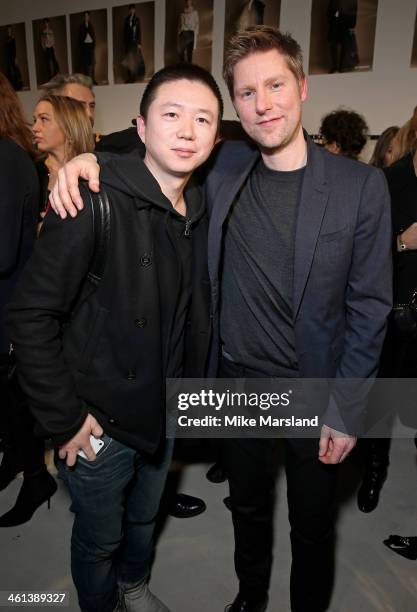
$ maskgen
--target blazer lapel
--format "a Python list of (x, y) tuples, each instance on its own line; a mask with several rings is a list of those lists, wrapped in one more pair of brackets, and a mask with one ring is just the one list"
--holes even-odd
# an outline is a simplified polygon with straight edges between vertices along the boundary
[(317, 242), (328, 200), (329, 195), (325, 180), (324, 167), (321, 151), (307, 137), (308, 149), (308, 160), (302, 186), (296, 225), (294, 266), (293, 311), (293, 319), (296, 320), (311, 267)]
[(248, 157), (239, 169), (238, 173), (233, 173), (225, 178), (216, 193), (210, 218), (208, 239), (209, 247), (209, 254), (208, 261), (209, 275), (213, 286), (217, 285), (218, 269), (220, 261), (221, 246), (223, 233), (223, 225), (233, 203), (244, 183), (249, 175), (252, 168), (259, 157), (259, 153), (251, 151)]

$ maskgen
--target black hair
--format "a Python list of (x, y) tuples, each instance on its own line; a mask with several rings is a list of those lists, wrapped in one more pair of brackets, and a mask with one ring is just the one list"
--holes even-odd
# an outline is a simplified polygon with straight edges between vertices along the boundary
[(159, 88), (162, 84), (182, 80), (187, 80), (201, 83), (207, 86), (212, 92), (216, 98), (219, 104), (219, 111), (218, 126), (220, 129), (220, 123), (223, 113), (223, 99), (218, 85), (211, 73), (201, 67), (194, 64), (184, 63), (180, 63), (164, 67), (155, 73), (147, 85), (143, 94), (140, 105), (140, 114), (146, 119), (149, 108), (151, 104), (155, 99)]
[(356, 160), (366, 143), (368, 135), (368, 126), (364, 118), (359, 114), (353, 111), (345, 110), (342, 109), (331, 112), (322, 119), (320, 130), (321, 135), (327, 143), (336, 143), (340, 148), (341, 154)]

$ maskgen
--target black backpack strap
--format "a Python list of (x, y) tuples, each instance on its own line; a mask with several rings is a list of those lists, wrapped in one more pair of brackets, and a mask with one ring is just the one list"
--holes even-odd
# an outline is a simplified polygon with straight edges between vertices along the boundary
[(92, 192), (87, 186), (88, 185), (84, 182), (79, 184), (86, 196), (85, 201), (89, 201), (91, 206), (93, 223), (94, 245), (90, 268), (88, 274), (88, 280), (97, 286), (103, 277), (107, 256), (109, 250), (111, 227), (111, 215), (110, 202), (107, 194), (105, 190), (101, 189), (99, 193)]

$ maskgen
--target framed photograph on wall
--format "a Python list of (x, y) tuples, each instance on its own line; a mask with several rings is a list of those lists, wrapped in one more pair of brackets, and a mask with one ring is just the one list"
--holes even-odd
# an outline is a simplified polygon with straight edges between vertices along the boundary
[(113, 30), (113, 70), (115, 83), (131, 83), (148, 81), (154, 73), (154, 46), (155, 12), (154, 2), (144, 2), (114, 7), (112, 8)]
[(58, 73), (68, 73), (68, 50), (67, 45), (66, 22), (65, 16), (58, 16), (56, 17), (44, 18), (33, 21), (33, 40), (37, 83), (37, 87), (41, 89), (41, 85), (49, 81)]
[(311, 74), (325, 74), (372, 70), (378, 5), (378, 0), (312, 0), (309, 72)]
[(412, 50), (411, 61), (411, 67), (417, 67), (417, 10), (416, 12), (416, 16), (415, 20), (414, 33)]
[(213, 30), (213, 0), (170, 0), (166, 5), (165, 56), (165, 65), (181, 62), (195, 63), (211, 72), (212, 58)]
[(227, 42), (234, 33), (240, 29), (244, 29), (250, 26), (263, 24), (279, 28), (281, 5), (281, 0), (226, 0), (225, 29), (224, 39), (226, 48)]
[(108, 84), (108, 58), (107, 13), (106, 9), (87, 11), (70, 15), (71, 49), (72, 67), (72, 71), (84, 74), (90, 77), (93, 81), (94, 85), (104, 85)]
[(24, 22), (0, 27), (0, 47), (1, 51), (0, 58), (0, 71), (4, 73), (16, 91), (26, 90), (30, 89), (25, 26)]

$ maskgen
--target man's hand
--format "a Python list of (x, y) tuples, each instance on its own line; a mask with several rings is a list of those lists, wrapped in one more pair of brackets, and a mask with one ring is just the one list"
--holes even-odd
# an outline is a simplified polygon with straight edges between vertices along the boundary
[[(406, 246), (408, 250), (417, 250), (417, 222), (414, 222), (400, 235), (402, 240)], [(402, 251), (398, 244), (398, 237), (397, 240), (397, 250)]]
[(349, 454), (356, 444), (357, 438), (337, 431), (323, 424), (319, 445), (319, 460), (325, 464), (337, 464), (342, 462)]
[(81, 428), (73, 438), (71, 439), (59, 449), (59, 456), (62, 460), (66, 458), (66, 464), (70, 467), (75, 465), (77, 458), (77, 453), (82, 449), (89, 460), (94, 462), (96, 456), (90, 444), (90, 436), (91, 434), (98, 438), (103, 435), (103, 430), (95, 418), (90, 414), (88, 414)]
[(67, 163), (59, 170), (56, 182), (50, 195), (51, 206), (57, 215), (58, 214), (64, 219), (68, 213), (73, 217), (77, 216), (77, 212), (83, 208), (83, 201), (80, 194), (78, 186), (78, 181), (80, 177), (88, 181), (89, 188), (95, 192), (99, 192), (99, 173), (100, 169), (94, 154), (90, 153), (86, 153), (76, 157)]

